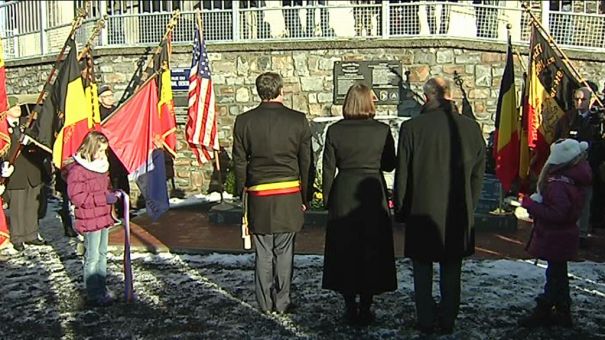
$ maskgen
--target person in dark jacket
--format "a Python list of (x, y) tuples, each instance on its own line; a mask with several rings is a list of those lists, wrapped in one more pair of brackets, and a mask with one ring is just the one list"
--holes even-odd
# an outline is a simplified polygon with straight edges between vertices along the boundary
[[(366, 325), (373, 321), (375, 315), (370, 311), (373, 295), (397, 289), (391, 220), (387, 202), (387, 191), (382, 171), (392, 171), (395, 166), (395, 155), (394, 142), (389, 126), (373, 119), (375, 112), (372, 90), (364, 84), (355, 84), (349, 89), (345, 98), (343, 109), (344, 119), (330, 126), (327, 130), (323, 155), (322, 184), (324, 203), (329, 210), (328, 223), (326, 233), (323, 279), (322, 287), (336, 291), (343, 295), (345, 303), (345, 318), (348, 323)], [(337, 168), (339, 173), (335, 178)], [(359, 304), (356, 300), (359, 295)]]
[(10, 221), (9, 226), (11, 241), (15, 250), (23, 251), (26, 245), (45, 245), (46, 241), (39, 235), (39, 213), (43, 196), (42, 189), (43, 184), (42, 177), (44, 152), (33, 144), (27, 135), (21, 140), (21, 126), (27, 121), (27, 117), (22, 117), (22, 110), (16, 97), (9, 96), (9, 109), (6, 116), (11, 140), (9, 155), (13, 153), (20, 143), (24, 145), (14, 163), (14, 172), (11, 177), (7, 179), (6, 188), (6, 195), (8, 206), (8, 213)]
[[(459, 308), (460, 299), (462, 259), (474, 253), (474, 211), (478, 203), (485, 167), (485, 141), (478, 123), (457, 112), (451, 99), (451, 89), (449, 80), (440, 77), (429, 79), (423, 89), (427, 100), (420, 115), (402, 123), (400, 130), (394, 191), (397, 218), (405, 223), (405, 256), (412, 259), (418, 329), (425, 333), (433, 332), (437, 322), (442, 333), (452, 333)], [(439, 262), (441, 298), (439, 305), (435, 304), (432, 295), (432, 284), (433, 262)]]
[(579, 230), (577, 222), (585, 203), (584, 197), (591, 184), (592, 176), (592, 171), (586, 157), (587, 143), (577, 141), (573, 139), (561, 139), (550, 146), (551, 153), (539, 177), (537, 185), (538, 192), (523, 200), (522, 205), (534, 219), (534, 227), (528, 246), (528, 252), (533, 256), (547, 261), (546, 280), (543, 293), (536, 298), (537, 306), (531, 314), (519, 320), (521, 326), (531, 327), (553, 325), (560, 325), (566, 327), (572, 327), (567, 261), (574, 259), (577, 254), (579, 243)]
[(254, 240), (256, 252), (255, 284), (257, 301), (261, 310), (265, 312), (285, 312), (291, 310), (290, 289), (291, 283), (295, 233), (301, 230), (304, 220), (304, 213), (311, 195), (310, 186), (313, 181), (314, 170), (312, 166), (311, 132), (305, 114), (283, 106), (283, 82), (280, 75), (268, 71), (258, 76), (256, 80), (257, 92), (262, 101), (259, 106), (240, 115), (236, 119), (234, 128), (233, 159), (238, 193), (242, 194), (245, 205), (244, 212), (247, 216), (248, 226)]
[[(111, 148), (108, 150), (109, 172), (112, 187), (117, 190), (123, 190), (126, 194), (130, 195), (130, 186), (128, 178), (128, 172), (125, 167), (115, 154)], [(98, 93), (100, 114), (102, 122), (115, 110), (115, 103), (114, 94), (110, 86), (106, 85), (103, 85), (99, 87)], [(121, 201), (115, 204), (115, 212), (118, 218), (124, 218), (124, 208)]]
[[(580, 87), (573, 92), (573, 103), (574, 107), (566, 112), (557, 122), (555, 126), (554, 141), (567, 138), (572, 138), (578, 141), (585, 141), (589, 143), (589, 162), (591, 152), (598, 149), (599, 143), (592, 143), (593, 139), (593, 135), (590, 122), (590, 109), (593, 105), (594, 99), (592, 90), (588, 87)], [(586, 203), (579, 220), (580, 240), (585, 240), (588, 236), (591, 230), (590, 219), (591, 215), (591, 202), (593, 199), (593, 188), (588, 186), (585, 197)], [(595, 167), (593, 167), (593, 185), (595, 185), (596, 176)], [(599, 189), (595, 187), (597, 193)], [(603, 209), (599, 206), (598, 210)]]
[(108, 174), (109, 168), (109, 163), (107, 159), (108, 141), (104, 135), (97, 131), (92, 131), (87, 134), (77, 152), (72, 158), (72, 162), (65, 167), (65, 173), (69, 198), (75, 207), (76, 228), (79, 233), (84, 235), (84, 241), (86, 250), (84, 262), (84, 278), (87, 295), (88, 303), (92, 305), (106, 305), (112, 303), (112, 298), (106, 288), (107, 247), (108, 243), (108, 227), (114, 224), (111, 214), (111, 205), (117, 202), (117, 196), (109, 190), (110, 182)]

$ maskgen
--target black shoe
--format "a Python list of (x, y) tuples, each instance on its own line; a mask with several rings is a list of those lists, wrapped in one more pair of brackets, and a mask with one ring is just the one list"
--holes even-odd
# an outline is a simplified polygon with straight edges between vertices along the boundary
[(433, 325), (425, 325), (417, 324), (415, 327), (418, 331), (426, 335), (434, 333), (435, 329)]
[(449, 335), (453, 333), (454, 327), (453, 325), (447, 325), (441, 324), (439, 327), (439, 333), (442, 335)]
[(290, 314), (294, 313), (297, 308), (297, 307), (295, 304), (291, 303), (289, 304), (288, 304), (284, 310), (277, 310), (275, 311), (279, 314), (285, 315), (283, 314)]
[(357, 324), (361, 326), (368, 326), (373, 323), (374, 323), (375, 319), (375, 314), (368, 309), (366, 310), (360, 310), (358, 317)]
[(32, 245), (39, 246), (46, 245), (48, 244), (46, 240), (37, 238), (36, 239), (28, 241), (23, 242), (28, 245)]
[(19, 243), (13, 244), (13, 248), (18, 252), (20, 252), (24, 251), (25, 248), (23, 243), (21, 242)]
[(358, 322), (358, 314), (357, 305), (355, 304), (356, 305), (346, 306), (344, 315), (343, 315), (345, 322), (349, 325), (356, 325)]
[(534, 309), (530, 314), (518, 320), (519, 326), (529, 328), (543, 327), (547, 327), (552, 325), (552, 306), (550, 306), (540, 302), (539, 301), (537, 305)]

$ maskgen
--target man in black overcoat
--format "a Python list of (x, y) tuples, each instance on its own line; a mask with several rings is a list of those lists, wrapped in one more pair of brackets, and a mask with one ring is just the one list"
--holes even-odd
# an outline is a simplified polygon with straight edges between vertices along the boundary
[[(427, 100), (419, 116), (402, 123), (399, 136), (398, 156), (395, 179), (396, 217), (405, 223), (405, 256), (412, 258), (417, 319), (417, 326), (422, 332), (429, 333), (438, 325), (442, 333), (451, 333), (458, 313), (460, 300), (460, 282), (462, 258), (474, 254), (474, 210), (478, 203), (485, 166), (485, 142), (479, 125), (473, 120), (458, 113), (451, 99), (450, 82), (442, 78), (432, 78), (424, 86), (424, 92)], [(433, 262), (438, 262), (440, 266), (441, 301), (437, 306), (432, 296), (432, 284)]]
[(283, 106), (283, 82), (281, 76), (267, 71), (256, 78), (257, 91), (262, 101), (259, 106), (238, 116), (234, 128), (233, 157), (237, 186), (237, 192), (242, 194), (247, 215), (248, 226), (254, 240), (256, 250), (255, 287), (257, 301), (262, 311), (283, 313), (290, 309), (290, 288), (291, 284), (295, 233), (301, 230), (304, 220), (304, 212), (308, 205), (313, 175), (311, 140), (311, 133), (305, 114)]
[(39, 236), (39, 210), (44, 197), (42, 193), (43, 182), (42, 177), (44, 152), (32, 143), (28, 142), (29, 138), (20, 141), (22, 127), (28, 119), (20, 115), (23, 113), (16, 97), (9, 96), (9, 109), (6, 116), (11, 140), (11, 145), (8, 154), (12, 155), (20, 143), (24, 144), (19, 155), (16, 159), (14, 165), (14, 173), (7, 179), (6, 188), (6, 195), (8, 206), (8, 213), (10, 221), (9, 226), (11, 241), (15, 250), (20, 251), (24, 250), (24, 244), (33, 245), (43, 245), (47, 243)]

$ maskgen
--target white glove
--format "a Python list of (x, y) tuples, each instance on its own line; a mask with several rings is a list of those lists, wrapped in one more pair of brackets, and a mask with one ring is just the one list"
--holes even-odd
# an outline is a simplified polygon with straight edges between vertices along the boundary
[(21, 144), (25, 146), (31, 144), (33, 141), (33, 139), (27, 135), (23, 135), (23, 140), (22, 138)]
[(537, 193), (533, 193), (535, 194), (530, 195), (530, 199), (538, 203), (542, 203), (543, 202), (543, 198), (541, 194), (536, 192)]
[(0, 185), (0, 195), (2, 195), (5, 191), (5, 185), (1, 184)]
[(5, 178), (10, 177), (14, 171), (14, 166), (10, 164), (9, 163), (8, 161), (4, 161), (0, 167), (0, 175)]

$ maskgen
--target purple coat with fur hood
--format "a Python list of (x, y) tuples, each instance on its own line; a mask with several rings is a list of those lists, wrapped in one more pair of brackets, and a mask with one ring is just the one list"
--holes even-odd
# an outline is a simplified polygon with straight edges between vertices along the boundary
[(108, 162), (99, 160), (91, 162), (77, 156), (73, 156), (74, 162), (66, 167), (65, 172), (69, 199), (75, 205), (76, 228), (79, 233), (92, 232), (111, 226), (114, 222), (111, 216), (111, 204), (107, 203), (107, 195), (110, 191), (110, 181), (108, 173)]
[(576, 259), (579, 243), (579, 229), (577, 223), (584, 205), (586, 187), (590, 185), (592, 180), (592, 173), (588, 162), (584, 160), (572, 167), (553, 171), (548, 177), (545, 191), (542, 195), (542, 202), (537, 202), (528, 198), (524, 199), (522, 204), (533, 218), (534, 222), (533, 235), (528, 246), (528, 251), (533, 257), (551, 261), (566, 261)]

